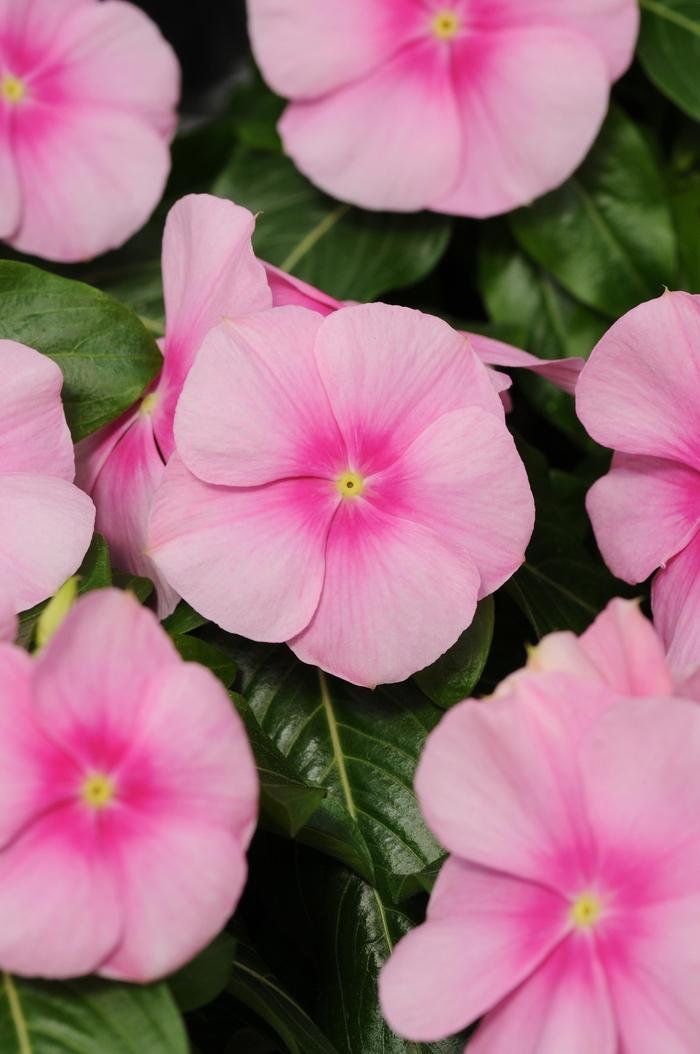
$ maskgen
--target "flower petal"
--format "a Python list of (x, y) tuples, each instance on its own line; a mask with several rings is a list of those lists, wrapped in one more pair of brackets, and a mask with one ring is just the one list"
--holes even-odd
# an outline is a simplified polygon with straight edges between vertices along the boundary
[(289, 274), (270, 264), (265, 263), (264, 268), (275, 307), (293, 305), (305, 307), (315, 311), (325, 317), (345, 305), (307, 283)]
[(655, 576), (652, 591), (652, 606), (655, 626), (666, 648), (668, 663), (675, 676), (679, 693), (700, 700), (700, 680), (698, 676), (700, 669), (700, 531), (689, 544), (670, 561), (668, 565)]
[(507, 344), (479, 334), (467, 333), (469, 341), (475, 353), (485, 365), (526, 369), (539, 374), (568, 394), (574, 394), (578, 378), (584, 365), (584, 359), (576, 357), (549, 360), (539, 358), (527, 352)]
[(335, 488), (325, 480), (291, 479), (256, 488), (219, 487), (203, 483), (190, 473), (176, 454), (167, 465), (164, 481), (155, 497), (151, 522), (149, 553), (167, 580), (201, 614), (227, 630), (252, 639), (275, 642), (284, 641), (307, 626), (317, 607), (324, 577), (326, 535), (340, 497)]
[(603, 681), (616, 691), (634, 696), (673, 695), (673, 684), (661, 639), (649, 620), (642, 613), (638, 603), (614, 598), (580, 638), (580, 647), (593, 663)]
[(205, 482), (235, 486), (251, 486), (293, 476), (338, 476), (347, 466), (345, 451), (314, 358), (314, 339), (323, 320), (319, 315), (299, 307), (279, 307), (233, 323), (225, 322), (209, 334), (189, 375), (178, 406), (175, 429), (178, 452), (189, 469)]
[(4, 189), (0, 199), (0, 238), (8, 240), (15, 232), (21, 220), (22, 197), (19, 176), (12, 149), (13, 117), (7, 107), (1, 106), (0, 111), (0, 185)]

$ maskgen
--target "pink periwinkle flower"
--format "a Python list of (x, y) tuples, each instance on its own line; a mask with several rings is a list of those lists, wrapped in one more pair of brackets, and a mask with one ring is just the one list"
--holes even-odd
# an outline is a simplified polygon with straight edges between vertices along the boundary
[(440, 873), (428, 907), (427, 920), (399, 943), (381, 976), (383, 1010), (395, 1031), (418, 1042), (441, 1039), (486, 1016), (468, 1045), (468, 1054), (688, 1054), (700, 1050), (700, 780), (700, 709), (695, 702), (676, 698), (624, 698), (601, 682), (556, 672), (520, 677), (505, 696), (482, 702), (470, 700), (452, 709), (429, 738), (417, 772), (416, 790), (428, 824), (451, 854)]
[(90, 544), (96, 511), (90, 499), (73, 484), (74, 468), (73, 446), (61, 403), (62, 373), (53, 361), (35, 350), (13, 341), (0, 340), (0, 362), (4, 380), (0, 388), (0, 639), (12, 639), (15, 626), (14, 614), (32, 607), (54, 593), (79, 566)]
[(122, 0), (4, 0), (0, 5), (0, 237), (22, 252), (60, 261), (84, 260), (118, 246), (143, 225), (160, 198), (170, 167), (169, 143), (175, 126), (175, 108), (179, 93), (179, 68), (175, 55), (154, 24), (138, 7)]
[(218, 326), (206, 339), (183, 388), (175, 419), (176, 451), (154, 500), (149, 552), (165, 578), (198, 611), (227, 630), (259, 641), (286, 642), (301, 659), (364, 686), (402, 680), (441, 655), (471, 622), (478, 599), (496, 590), (521, 564), (533, 524), (533, 503), (525, 471), (505, 424), (502, 405), (487, 372), (463, 336), (438, 319), (404, 308), (375, 304), (343, 308), (326, 317), (299, 306), (280, 307)]
[(61, 978), (97, 972), (103, 976), (143, 982), (163, 976), (189, 960), (220, 931), (237, 904), (246, 878), (246, 853), (257, 815), (257, 776), (244, 729), (222, 685), (208, 670), (182, 660), (156, 618), (127, 593), (106, 589), (85, 596), (77, 604), (35, 660), (14, 645), (0, 645), (0, 909), (0, 967), (24, 975)]
[(582, 372), (577, 391), (577, 412), (592, 438), (615, 451), (610, 472), (594, 484), (588, 494), (587, 507), (604, 560), (615, 574), (629, 583), (642, 582), (659, 567), (653, 586), (652, 603), (655, 622), (668, 651), (670, 661), (679, 678), (695, 671), (700, 653), (700, 437), (697, 408), (700, 404), (700, 297), (681, 292), (666, 292), (659, 298), (636, 307), (617, 322), (599, 342)]
[(278, 125), (286, 151), (314, 183), (336, 197), (367, 208), (412, 211), (425, 208), (447, 213), (483, 217), (511, 210), (556, 187), (574, 171), (590, 147), (606, 113), (611, 83), (625, 71), (633, 55), (639, 17), (636, 0), (288, 0), (248, 0), (250, 33), (256, 57), (265, 79), (278, 94), (293, 100)]

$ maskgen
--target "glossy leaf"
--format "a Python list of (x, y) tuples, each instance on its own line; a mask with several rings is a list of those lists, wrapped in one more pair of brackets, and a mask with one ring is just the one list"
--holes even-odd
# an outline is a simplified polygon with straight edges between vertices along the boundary
[(642, 22), (638, 53), (646, 73), (658, 88), (691, 117), (700, 120), (700, 83), (697, 72), (700, 61), (700, 0), (639, 0), (642, 11)]
[(494, 602), (491, 596), (480, 603), (471, 626), (462, 634), (457, 643), (432, 665), (415, 675), (414, 679), (425, 694), (440, 707), (446, 709), (469, 697), (478, 683), (487, 661), (493, 637), (494, 625)]
[(236, 950), (236, 939), (226, 931), (219, 935), (189, 963), (168, 979), (168, 984), (178, 1006), (182, 1012), (188, 1013), (207, 1005), (215, 999), (224, 991), (233, 973)]

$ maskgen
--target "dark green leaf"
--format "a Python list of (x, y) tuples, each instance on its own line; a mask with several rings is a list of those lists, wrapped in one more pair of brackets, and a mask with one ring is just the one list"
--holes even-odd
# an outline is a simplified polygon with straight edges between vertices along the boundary
[(285, 156), (240, 147), (215, 186), (215, 192), (259, 214), (255, 237), (255, 248), (260, 257), (294, 274), (339, 299), (371, 300), (390, 290), (416, 282), (433, 269), (446, 249), (450, 236), (451, 222), (448, 218), (427, 214), (405, 215), (370, 213), (333, 200), (314, 188)]
[(180, 1010), (186, 1014), (210, 1003), (224, 991), (232, 975), (236, 949), (236, 941), (229, 933), (223, 932), (212, 941), (199, 955), (175, 974), (168, 978), (168, 984)]
[(207, 620), (200, 615), (184, 601), (181, 600), (174, 612), (163, 621), (164, 628), (171, 634), (185, 634), (197, 629), (206, 624)]
[(490, 596), (480, 603), (472, 625), (463, 633), (457, 643), (436, 662), (416, 675), (414, 679), (427, 696), (440, 707), (446, 709), (469, 697), (478, 683), (488, 658), (494, 631), (494, 600)]
[(100, 534), (95, 534), (79, 571), (79, 590), (81, 594), (97, 589), (109, 587), (112, 583), (112, 573), (108, 547), (104, 538)]
[(694, 119), (700, 120), (700, 82), (697, 73), (700, 62), (700, 0), (639, 0), (642, 11), (642, 22), (638, 53), (646, 73), (658, 88)]
[(223, 683), (226, 688), (230, 688), (236, 676), (236, 664), (226, 653), (215, 645), (193, 636), (182, 634), (171, 634), (172, 640), (182, 657), (189, 662), (195, 662), (207, 668)]
[(101, 292), (83, 284), (65, 279), (22, 263), (0, 261), (0, 337), (20, 341), (51, 357), (60, 367), (64, 374), (63, 404), (75, 440), (82, 438), (115, 418), (137, 400), (160, 367), (161, 357), (153, 337), (149, 335), (137, 317), (125, 307)]

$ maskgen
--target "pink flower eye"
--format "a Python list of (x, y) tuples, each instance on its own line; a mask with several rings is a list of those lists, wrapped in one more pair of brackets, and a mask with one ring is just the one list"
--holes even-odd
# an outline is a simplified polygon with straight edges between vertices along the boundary
[(458, 33), (461, 27), (461, 20), (458, 14), (454, 11), (447, 9), (436, 12), (431, 23), (432, 31), (437, 38), (444, 41), (452, 40)]
[(27, 90), (24, 82), (10, 73), (4, 75), (0, 81), (0, 96), (5, 101), (13, 105), (19, 104), (25, 98)]
[(360, 474), (349, 471), (342, 474), (337, 481), (337, 487), (342, 496), (346, 498), (352, 498), (360, 496), (363, 492), (365, 488), (365, 483), (363, 478)]
[(577, 928), (582, 929), (592, 929), (599, 921), (603, 912), (603, 906), (601, 900), (597, 895), (590, 893), (583, 893), (572, 903), (571, 910), (571, 918)]
[(112, 779), (103, 773), (93, 773), (84, 780), (81, 789), (81, 798), (84, 803), (94, 809), (99, 810), (107, 807), (113, 802), (116, 788)]

